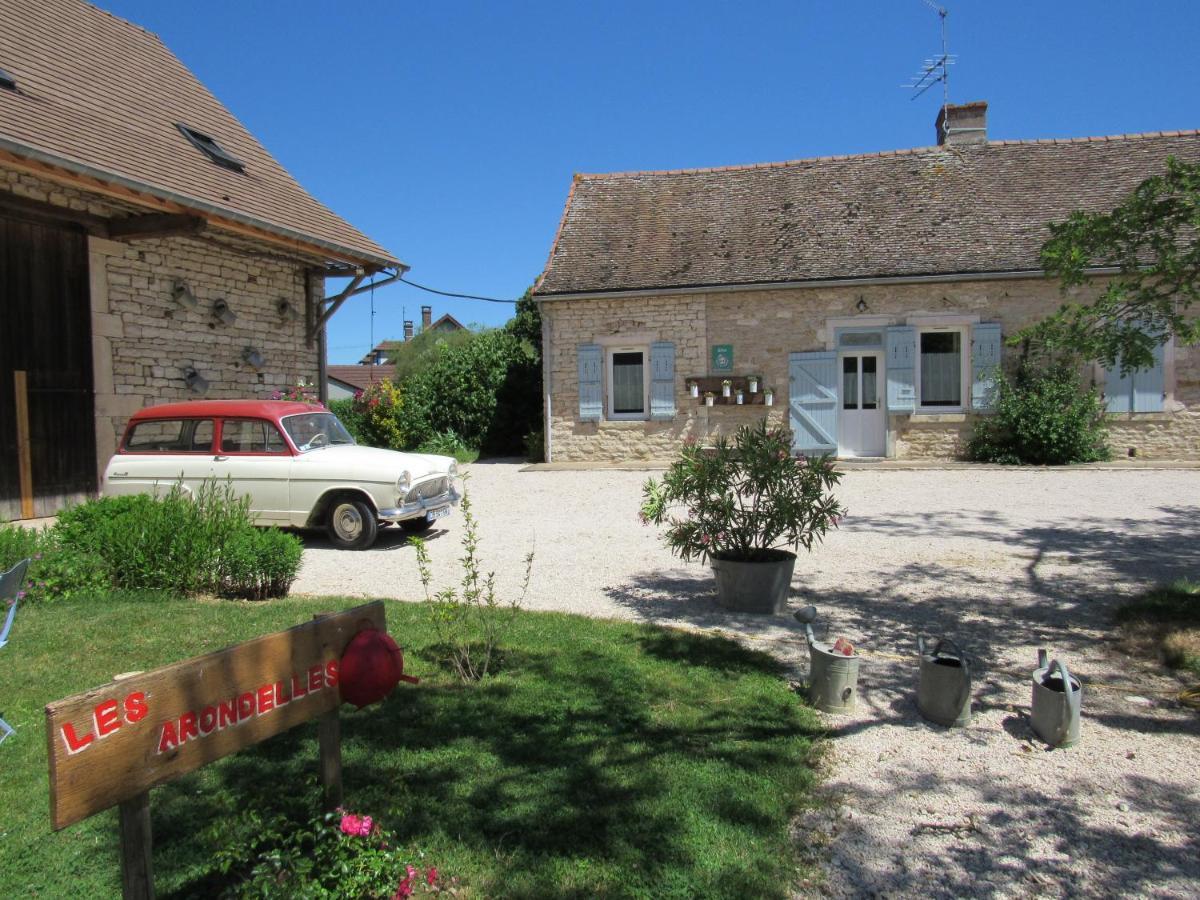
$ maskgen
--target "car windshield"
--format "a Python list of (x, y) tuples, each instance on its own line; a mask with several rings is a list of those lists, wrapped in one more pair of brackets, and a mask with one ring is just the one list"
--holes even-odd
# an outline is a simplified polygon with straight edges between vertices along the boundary
[(329, 412), (320, 412), (293, 415), (282, 418), (282, 424), (299, 451), (304, 452), (326, 446), (355, 443), (353, 438), (335, 415)]

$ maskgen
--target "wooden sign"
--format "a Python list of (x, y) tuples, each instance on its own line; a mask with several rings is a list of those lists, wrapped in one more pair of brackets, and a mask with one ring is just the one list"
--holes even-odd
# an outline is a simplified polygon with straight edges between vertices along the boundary
[(360, 629), (370, 626), (386, 632), (384, 604), (377, 601), (218, 651), (118, 681), (46, 706), (52, 826), (56, 831), (105, 809), (145, 794), (149, 789), (318, 716), (330, 714), (332, 735), (322, 722), (323, 767), (333, 761), (325, 759), (325, 744), (337, 745), (338, 665), (344, 648)]

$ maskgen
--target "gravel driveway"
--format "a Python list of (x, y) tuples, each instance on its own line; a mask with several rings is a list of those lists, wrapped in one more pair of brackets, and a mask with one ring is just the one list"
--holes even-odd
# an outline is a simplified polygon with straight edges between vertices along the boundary
[[(841, 528), (797, 567), (795, 604), (816, 603), (831, 635), (844, 635), (865, 650), (857, 714), (828, 718), (833, 737), (828, 787), (838, 802), (803, 822), (803, 839), (828, 843), (827, 880), (820, 890), (835, 895), (1029, 896), (1200, 896), (1200, 717), (1172, 702), (1180, 687), (1150, 660), (1131, 660), (1115, 651), (1109, 616), (1115, 602), (1142, 585), (1200, 573), (1200, 471), (1008, 471), (961, 469), (942, 471), (849, 471), (839, 492), (851, 513)], [(503, 591), (516, 590), (524, 552), (537, 549), (528, 607), (724, 630), (807, 671), (807, 650), (792, 618), (735, 616), (714, 607), (711, 573), (699, 564), (680, 564), (635, 517), (645, 473), (618, 471), (520, 472), (514, 463), (470, 466), (469, 488), (481, 526), (481, 554)], [(310, 538), (296, 592), (418, 599), (422, 596), (411, 547), (391, 529), (366, 553), (335, 552), (321, 538)], [(915, 710), (915, 640), (919, 633), (957, 637), (977, 661), (975, 719), (969, 728), (951, 731), (925, 723)], [(1039, 645), (1064, 658), (1085, 683), (1082, 740), (1070, 750), (1047, 751), (1028, 728), (1029, 678)], [(456, 578), (462, 516), (455, 514), (429, 536), (439, 586)]]

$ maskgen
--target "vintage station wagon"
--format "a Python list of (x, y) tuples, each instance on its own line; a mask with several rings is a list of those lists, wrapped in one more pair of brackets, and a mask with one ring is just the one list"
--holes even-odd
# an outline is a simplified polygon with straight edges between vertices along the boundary
[(458, 503), (457, 464), (451, 457), (415, 454), (358, 446), (337, 417), (321, 405), (286, 401), (214, 401), (174, 403), (142, 409), (130, 419), (118, 450), (106, 468), (103, 491), (106, 495), (153, 493), (177, 482), (189, 494), (207, 479), (231, 479), (236, 492), (250, 496), (252, 514), (259, 525), (325, 529), (336, 547), (364, 550), (374, 544), (380, 524), (397, 523), (411, 531), (424, 530)]

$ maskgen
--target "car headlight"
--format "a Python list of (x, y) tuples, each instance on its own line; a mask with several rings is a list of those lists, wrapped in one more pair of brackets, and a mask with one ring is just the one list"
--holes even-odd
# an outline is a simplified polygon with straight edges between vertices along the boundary
[(456, 461), (452, 461), (448, 468), (448, 473), (449, 477), (454, 478), (458, 476), (458, 466)]
[(395, 484), (398, 497), (402, 498), (409, 490), (411, 486), (411, 473), (405, 469), (400, 475)]

